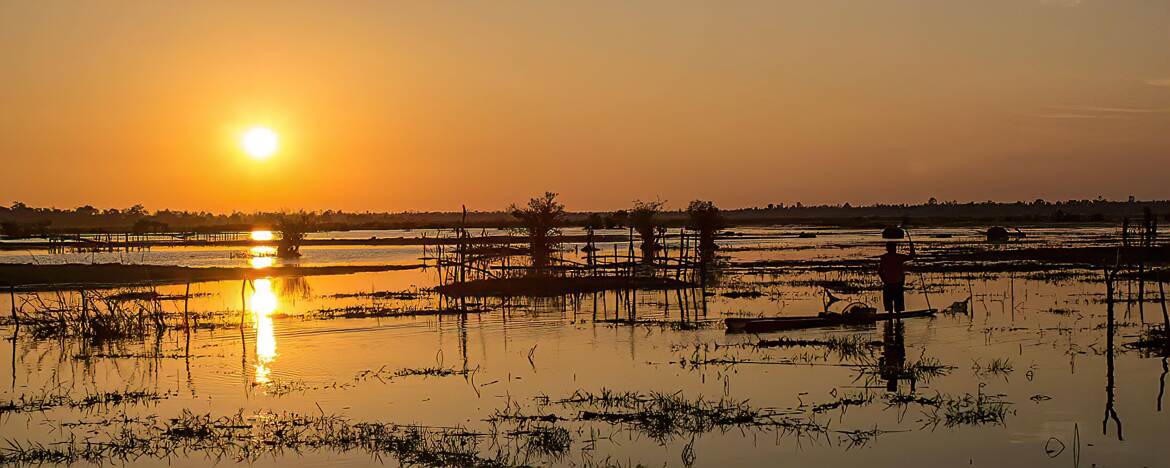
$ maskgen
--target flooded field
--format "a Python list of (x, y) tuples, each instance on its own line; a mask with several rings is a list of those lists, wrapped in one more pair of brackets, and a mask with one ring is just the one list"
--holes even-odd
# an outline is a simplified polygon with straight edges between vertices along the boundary
[[(939, 308), (939, 315), (857, 326), (752, 334), (727, 334), (723, 318), (813, 315), (825, 309), (826, 289), (840, 300), (831, 309), (853, 302), (880, 305), (880, 285), (873, 271), (884, 244), (877, 231), (784, 226), (734, 229), (719, 239), (719, 255), (704, 288), (604, 292), (537, 298), (448, 299), (430, 290), (441, 281), (435, 267), (308, 277), (267, 277), (264, 270), (284, 263), (255, 248), (164, 248), (118, 253), (0, 252), (2, 263), (122, 263), (253, 268), (252, 279), (99, 290), (17, 291), (0, 299), (0, 312), (52, 314), (78, 307), (120, 311), (138, 320), (117, 339), (95, 339), (65, 323), (7, 324), (0, 362), (10, 363), (8, 384), (0, 387), (0, 461), (17, 464), (102, 464), (204, 466), (211, 460), (276, 467), (291, 460), (314, 465), (384, 464), (627, 466), (727, 465), (736, 466), (1166, 466), (1170, 409), (1163, 411), (1168, 359), (1129, 346), (1163, 318), (1157, 284), (1119, 276), (1115, 303), (1108, 303), (1103, 271), (1088, 266), (953, 260), (974, 251), (1115, 246), (1117, 228), (1035, 228), (1009, 244), (989, 245), (974, 229), (926, 229), (913, 232), (922, 257), (908, 277), (907, 309)], [(423, 246), (304, 247), (296, 266), (427, 264)], [(423, 230), (313, 234), (351, 238), (423, 236)], [(565, 244), (562, 255), (581, 259), (581, 244)], [(627, 248), (625, 243), (598, 243), (600, 252)]]

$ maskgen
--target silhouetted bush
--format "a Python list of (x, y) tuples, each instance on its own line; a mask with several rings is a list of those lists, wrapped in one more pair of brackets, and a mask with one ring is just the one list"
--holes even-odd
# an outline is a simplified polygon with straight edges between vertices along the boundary
[(653, 261), (658, 244), (658, 224), (655, 218), (661, 211), (664, 202), (658, 201), (650, 202), (636, 201), (629, 215), (629, 223), (638, 234), (642, 241), (641, 247), (643, 262), (649, 263)]
[(715, 238), (716, 232), (725, 227), (725, 222), (719, 210), (712, 201), (694, 200), (687, 206), (688, 228), (698, 231), (700, 240), (699, 245), (701, 251), (708, 252), (716, 250)]
[(511, 215), (519, 221), (528, 234), (533, 265), (535, 272), (540, 273), (548, 264), (550, 253), (559, 242), (560, 228), (564, 224), (565, 212), (564, 205), (556, 201), (557, 194), (553, 192), (546, 192), (543, 196), (530, 199), (527, 206), (521, 207), (513, 205), (508, 208)]
[(302, 211), (292, 214), (282, 214), (278, 220), (276, 229), (281, 234), (281, 238), (278, 243), (277, 252), (277, 256), (281, 258), (296, 258), (301, 256), (299, 249), (307, 233), (312, 230), (312, 225), (313, 215), (304, 211)]

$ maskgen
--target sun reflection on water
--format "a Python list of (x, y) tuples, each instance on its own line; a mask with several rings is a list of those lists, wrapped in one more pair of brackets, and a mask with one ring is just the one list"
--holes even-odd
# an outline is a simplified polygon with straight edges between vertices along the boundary
[(250, 308), (253, 314), (256, 336), (256, 349), (255, 382), (261, 384), (269, 383), (271, 370), (269, 366), (277, 356), (273, 322), (272, 315), (278, 307), (278, 300), (273, 288), (271, 279), (258, 279), (253, 282), (253, 292), (250, 299)]
[(274, 265), (275, 260), (276, 248), (269, 246), (257, 246), (249, 248), (249, 262), (251, 267), (255, 269), (261, 269), (270, 267)]

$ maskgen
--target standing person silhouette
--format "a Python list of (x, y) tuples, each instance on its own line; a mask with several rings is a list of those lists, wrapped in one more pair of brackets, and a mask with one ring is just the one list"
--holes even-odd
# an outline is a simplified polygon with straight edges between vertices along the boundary
[(905, 263), (911, 261), (916, 257), (913, 243), (910, 244), (910, 251), (909, 255), (897, 253), (897, 242), (886, 242), (886, 253), (880, 256), (878, 272), (883, 285), (882, 292), (884, 311), (899, 313), (905, 310), (904, 289), (906, 267)]

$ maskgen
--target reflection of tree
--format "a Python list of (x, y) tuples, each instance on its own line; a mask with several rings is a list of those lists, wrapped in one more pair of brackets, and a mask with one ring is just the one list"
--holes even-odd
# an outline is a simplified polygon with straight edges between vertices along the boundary
[(306, 300), (312, 298), (312, 289), (307, 278), (298, 276), (291, 276), (289, 277), (281, 277), (277, 285), (280, 296), (287, 299), (301, 299)]

